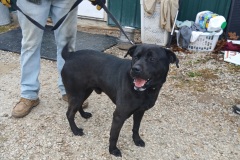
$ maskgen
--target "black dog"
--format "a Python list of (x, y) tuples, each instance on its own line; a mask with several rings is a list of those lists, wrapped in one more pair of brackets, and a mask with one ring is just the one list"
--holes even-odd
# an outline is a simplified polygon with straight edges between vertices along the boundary
[(69, 106), (66, 114), (72, 131), (76, 135), (83, 135), (83, 129), (77, 127), (74, 118), (78, 110), (83, 118), (90, 118), (92, 113), (84, 112), (81, 106), (85, 100), (89, 97), (93, 90), (99, 94), (102, 92), (106, 93), (112, 101), (116, 105), (116, 109), (113, 114), (113, 119), (110, 134), (110, 139), (109, 152), (116, 156), (121, 156), (121, 152), (116, 146), (120, 131), (126, 119), (133, 115), (133, 133), (132, 137), (135, 145), (143, 147), (145, 143), (139, 135), (139, 129), (141, 121), (145, 111), (153, 107), (158, 96), (161, 88), (166, 79), (169, 69), (170, 63), (176, 63), (178, 68), (178, 59), (174, 53), (157, 45), (148, 45), (144, 44), (140, 45), (135, 45), (130, 48), (125, 56), (130, 55), (132, 60), (118, 58), (112, 55), (92, 50), (82, 50), (69, 53), (66, 46), (61, 54), (66, 61), (61, 73), (63, 81), (69, 101)]

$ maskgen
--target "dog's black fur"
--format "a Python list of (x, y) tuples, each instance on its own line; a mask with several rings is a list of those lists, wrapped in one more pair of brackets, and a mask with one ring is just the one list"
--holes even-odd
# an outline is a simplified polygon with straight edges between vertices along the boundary
[(143, 147), (146, 143), (140, 138), (139, 131), (140, 123), (145, 111), (153, 107), (158, 96), (161, 88), (166, 79), (169, 69), (170, 63), (176, 63), (178, 68), (178, 59), (174, 53), (157, 45), (152, 45), (143, 44), (139, 45), (135, 45), (130, 48), (125, 56), (130, 55), (132, 60), (118, 58), (112, 55), (92, 50), (82, 50), (69, 53), (66, 46), (62, 52), (62, 56), (66, 61), (61, 73), (63, 81), (69, 101), (69, 106), (66, 114), (72, 131), (76, 135), (83, 135), (83, 129), (77, 127), (74, 118), (78, 110), (83, 118), (90, 118), (92, 113), (85, 112), (81, 107), (83, 103), (90, 95), (94, 91), (99, 94), (103, 92), (107, 94), (114, 104), (116, 104), (116, 108), (113, 114), (113, 119), (110, 134), (110, 139), (109, 152), (116, 156), (121, 156), (121, 152), (116, 146), (120, 131), (126, 119), (133, 115), (133, 133), (132, 137), (135, 145)]

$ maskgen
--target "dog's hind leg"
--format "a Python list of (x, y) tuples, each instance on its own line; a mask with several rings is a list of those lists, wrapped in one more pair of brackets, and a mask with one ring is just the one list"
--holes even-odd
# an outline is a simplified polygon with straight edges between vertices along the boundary
[[(80, 114), (83, 118), (87, 119), (93, 116), (92, 115), (92, 114), (88, 112), (85, 112), (83, 109), (83, 107), (80, 107), (78, 110)], [(92, 89), (88, 89), (85, 93), (85, 96), (81, 96), (85, 98), (84, 99), (82, 102), (82, 103), (79, 104), (83, 104), (83, 102), (90, 96), (93, 91)]]
[(133, 118), (133, 133), (132, 137), (134, 142), (136, 146), (139, 146), (144, 147), (145, 145), (145, 143), (141, 138), (139, 134), (139, 130), (141, 121), (145, 111), (136, 111), (135, 113), (134, 111)]
[(83, 133), (83, 129), (82, 128), (78, 128), (74, 120), (75, 115), (79, 108), (82, 108), (80, 107), (79, 106), (79, 98), (77, 97), (69, 96), (69, 105), (68, 110), (66, 114), (68, 120), (70, 125), (70, 127), (74, 135), (78, 135), (81, 136), (85, 133)]

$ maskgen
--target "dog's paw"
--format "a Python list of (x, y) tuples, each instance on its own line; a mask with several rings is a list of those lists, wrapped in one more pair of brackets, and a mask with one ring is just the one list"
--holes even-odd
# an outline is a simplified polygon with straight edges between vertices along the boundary
[(121, 151), (117, 148), (113, 150), (109, 150), (110, 154), (111, 154), (117, 157), (122, 157)]
[(134, 140), (134, 142), (136, 146), (145, 147), (145, 142), (141, 139), (137, 139), (139, 140)]
[(90, 118), (91, 116), (92, 118), (92, 114), (88, 112), (83, 112), (85, 113), (81, 114), (82, 117), (86, 119)]
[(77, 136), (83, 136), (84, 134), (83, 129), (79, 128), (72, 130), (73, 134)]

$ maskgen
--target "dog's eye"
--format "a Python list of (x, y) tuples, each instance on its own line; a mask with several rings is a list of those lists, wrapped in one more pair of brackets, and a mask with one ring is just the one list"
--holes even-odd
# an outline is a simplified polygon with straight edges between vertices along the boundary
[(149, 57), (149, 61), (154, 62), (155, 60), (155, 58), (151, 57)]

